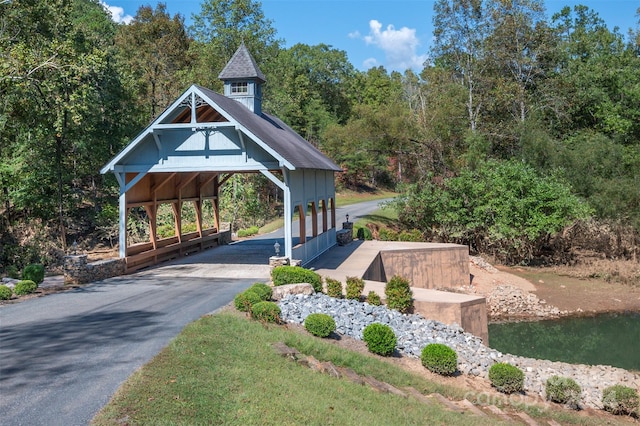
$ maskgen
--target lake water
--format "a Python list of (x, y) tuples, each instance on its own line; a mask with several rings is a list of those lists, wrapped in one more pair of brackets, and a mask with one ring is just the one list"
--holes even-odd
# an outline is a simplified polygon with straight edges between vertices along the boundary
[(640, 313), (626, 313), (622, 314), (604, 314), (593, 317), (571, 318), (533, 322), (489, 324), (489, 341), (491, 347), (505, 353), (527, 357), (579, 364), (597, 365), (602, 364), (640, 371)]

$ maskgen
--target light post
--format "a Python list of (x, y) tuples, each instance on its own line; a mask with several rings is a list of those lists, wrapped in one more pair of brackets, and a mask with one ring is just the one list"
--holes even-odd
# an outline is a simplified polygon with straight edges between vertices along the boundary
[(276, 257), (278, 257), (280, 253), (280, 244), (276, 241), (274, 245), (274, 248)]

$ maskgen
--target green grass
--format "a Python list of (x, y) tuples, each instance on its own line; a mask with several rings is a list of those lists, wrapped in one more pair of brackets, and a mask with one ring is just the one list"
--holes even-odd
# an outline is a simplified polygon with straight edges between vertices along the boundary
[(126, 382), (110, 402), (93, 420), (94, 425), (126, 424), (131, 425), (153, 424), (159, 425), (230, 424), (244, 425), (259, 424), (297, 425), (422, 424), (428, 419), (430, 424), (495, 424), (495, 419), (483, 419), (447, 411), (437, 404), (426, 404), (389, 394), (380, 394), (367, 387), (318, 373), (276, 355), (271, 346), (273, 342), (282, 341), (306, 351), (320, 359), (332, 359), (335, 364), (349, 366), (360, 373), (370, 375), (398, 386), (411, 385), (424, 392), (438, 391), (458, 395), (458, 391), (433, 384), (377, 359), (341, 350), (324, 341), (275, 326), (268, 327), (234, 314), (223, 313), (203, 318), (188, 326), (170, 345)]
[(336, 206), (341, 207), (357, 203), (378, 200), (388, 198), (394, 198), (399, 194), (391, 191), (378, 190), (367, 192), (360, 192), (345, 190), (341, 192), (336, 194)]
[(358, 220), (354, 225), (363, 227), (369, 223), (373, 223), (377, 224), (381, 226), (390, 226), (394, 224), (398, 219), (398, 215), (397, 211), (390, 207), (376, 210), (369, 214), (361, 217)]

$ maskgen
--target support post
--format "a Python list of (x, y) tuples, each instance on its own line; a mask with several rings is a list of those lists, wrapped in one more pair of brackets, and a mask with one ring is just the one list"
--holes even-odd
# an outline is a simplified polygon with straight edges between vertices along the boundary
[(124, 172), (115, 174), (120, 185), (119, 204), (119, 258), (125, 258), (127, 253), (127, 238), (126, 227), (127, 217), (126, 194), (126, 184), (125, 174)]
[(293, 213), (291, 195), (289, 171), (283, 167), (282, 171), (284, 179), (284, 186), (283, 190), (284, 196), (284, 234), (285, 252), (285, 256), (292, 260), (293, 253), (292, 236), (292, 217)]

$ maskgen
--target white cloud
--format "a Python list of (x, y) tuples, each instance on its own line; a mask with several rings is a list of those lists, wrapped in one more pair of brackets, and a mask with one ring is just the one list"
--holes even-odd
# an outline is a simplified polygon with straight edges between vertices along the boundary
[(416, 30), (405, 27), (396, 30), (394, 26), (390, 24), (383, 30), (382, 25), (378, 20), (371, 20), (369, 23), (370, 30), (369, 35), (362, 37), (366, 44), (376, 46), (384, 51), (386, 58), (386, 69), (402, 71), (409, 69), (421, 70), (427, 58), (427, 54), (418, 54), (417, 52), (420, 42), (416, 34)]
[(366, 59), (363, 63), (363, 67), (366, 69), (369, 69), (378, 66), (378, 62), (376, 58), (371, 57), (371, 58)]
[(111, 6), (101, 0), (100, 4), (110, 13), (111, 17), (114, 22), (119, 23), (129, 24), (134, 18), (130, 15), (125, 15), (123, 7), (115, 6)]
[(361, 38), (361, 36), (360, 32), (356, 30), (357, 31), (352, 32), (348, 34), (348, 37), (353, 39), (357, 39)]

